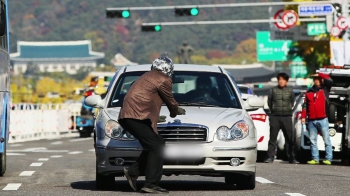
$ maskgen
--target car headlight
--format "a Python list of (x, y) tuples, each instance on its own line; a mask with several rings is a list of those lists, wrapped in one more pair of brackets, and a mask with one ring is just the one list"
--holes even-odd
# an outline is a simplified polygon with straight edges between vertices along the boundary
[(230, 128), (223, 126), (219, 127), (216, 132), (217, 138), (218, 140), (225, 141), (232, 141), (241, 140), (245, 138), (249, 135), (249, 128), (247, 124), (243, 121), (240, 121), (236, 123)]
[(136, 139), (133, 135), (128, 132), (125, 132), (125, 134), (123, 129), (118, 122), (111, 120), (110, 120), (106, 123), (105, 128), (105, 134), (109, 137), (113, 139), (122, 140), (136, 140)]

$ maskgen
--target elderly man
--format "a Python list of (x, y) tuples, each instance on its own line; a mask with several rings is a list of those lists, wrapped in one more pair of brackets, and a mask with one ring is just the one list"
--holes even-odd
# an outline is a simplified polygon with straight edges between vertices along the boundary
[[(174, 118), (175, 116), (185, 114), (185, 110), (179, 107), (172, 94), (172, 81), (171, 77), (174, 67), (171, 59), (167, 57), (160, 57), (155, 60), (151, 67), (151, 71), (144, 74), (137, 80), (134, 83), (129, 90), (124, 99), (123, 105), (119, 117), (119, 122), (123, 128), (137, 138), (143, 148), (143, 151), (138, 159), (133, 165), (128, 168), (124, 168), (125, 175), (128, 180), (131, 187), (137, 192), (136, 182), (137, 178), (144, 173), (146, 177), (146, 182), (141, 190), (142, 192), (149, 193), (167, 193), (168, 191), (158, 186), (158, 184), (162, 177), (163, 157), (164, 139), (157, 133), (157, 125), (159, 118), (160, 112), (163, 102), (166, 104), (170, 112), (170, 117)], [(163, 122), (166, 119), (162, 118)]]

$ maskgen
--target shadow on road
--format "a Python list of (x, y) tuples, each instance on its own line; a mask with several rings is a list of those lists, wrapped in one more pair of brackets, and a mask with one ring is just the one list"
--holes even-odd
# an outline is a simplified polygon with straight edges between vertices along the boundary
[[(161, 181), (160, 186), (169, 190), (170, 191), (215, 191), (219, 190), (223, 191), (228, 190), (235, 190), (235, 186), (231, 186), (227, 185), (223, 182), (201, 181), (176, 181), (171, 180), (173, 181)], [(71, 187), (74, 189), (84, 190), (99, 191), (101, 190), (96, 190), (95, 185), (95, 181), (78, 181), (80, 182), (75, 182), (71, 183)], [(116, 181), (115, 186), (108, 190), (106, 191), (111, 191), (132, 192), (132, 190), (127, 182), (128, 181)], [(144, 182), (145, 181), (138, 181), (137, 186), (139, 189), (143, 186)]]

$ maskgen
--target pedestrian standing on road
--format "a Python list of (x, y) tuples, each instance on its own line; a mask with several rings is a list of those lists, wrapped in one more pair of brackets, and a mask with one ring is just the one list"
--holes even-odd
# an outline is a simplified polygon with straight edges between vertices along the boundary
[(136, 162), (129, 167), (124, 169), (124, 173), (130, 185), (134, 191), (137, 191), (136, 182), (139, 175), (146, 175), (146, 181), (141, 191), (147, 193), (168, 193), (168, 191), (158, 186), (162, 176), (163, 160), (163, 151), (165, 143), (163, 139), (157, 132), (157, 125), (158, 121), (165, 122), (165, 116), (159, 116), (162, 105), (164, 102), (166, 104), (170, 112), (170, 117), (174, 118), (178, 115), (185, 115), (185, 110), (179, 107), (172, 94), (172, 81), (171, 77), (174, 67), (171, 59), (163, 56), (164, 57), (157, 58), (153, 63), (150, 71), (144, 74), (131, 86), (124, 99), (123, 105), (121, 109), (118, 121), (123, 128), (134, 136), (140, 143), (143, 148), (143, 150)]
[(293, 89), (287, 86), (288, 81), (290, 77), (285, 73), (279, 73), (277, 76), (278, 86), (272, 88), (269, 94), (268, 99), (268, 105), (270, 109), (271, 113), (270, 118), (270, 140), (269, 138), (267, 157), (264, 163), (272, 163), (274, 160), (277, 143), (277, 136), (281, 128), (284, 135), (287, 143), (286, 148), (289, 163), (299, 163), (295, 160), (294, 145), (294, 135), (292, 123), (292, 110), (293, 104), (295, 99)]
[(321, 133), (325, 144), (325, 158), (327, 159), (322, 162), (327, 165), (331, 165), (333, 156), (331, 140), (330, 141), (329, 130), (328, 114), (329, 102), (329, 93), (333, 83), (329, 75), (322, 73), (312, 75), (315, 84), (305, 93), (305, 97), (302, 112), (302, 123), (305, 124), (306, 122), (306, 117), (308, 117), (308, 121), (307, 126), (310, 138), (311, 146), (311, 152), (312, 160), (306, 163), (313, 165), (319, 164), (319, 154), (318, 147), (317, 143), (318, 133)]

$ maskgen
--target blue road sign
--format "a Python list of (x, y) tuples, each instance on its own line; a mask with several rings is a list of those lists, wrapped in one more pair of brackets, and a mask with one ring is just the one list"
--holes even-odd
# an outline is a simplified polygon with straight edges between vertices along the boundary
[(300, 5), (298, 9), (299, 16), (320, 16), (329, 15), (333, 13), (334, 9), (332, 5), (330, 4), (324, 4), (320, 5)]

